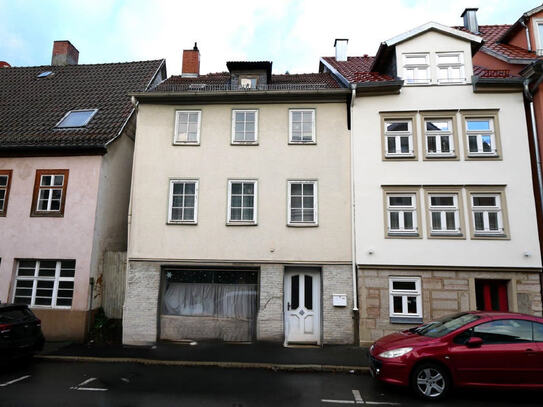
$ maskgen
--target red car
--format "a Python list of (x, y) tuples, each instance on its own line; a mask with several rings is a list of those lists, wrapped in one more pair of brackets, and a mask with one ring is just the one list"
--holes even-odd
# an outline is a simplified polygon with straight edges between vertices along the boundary
[(370, 367), (373, 376), (387, 383), (411, 387), (421, 398), (434, 400), (442, 398), (453, 387), (477, 387), (526, 388), (543, 389), (543, 318), (516, 313), (479, 311), (454, 314), (411, 329), (385, 336), (374, 343), (370, 348)]

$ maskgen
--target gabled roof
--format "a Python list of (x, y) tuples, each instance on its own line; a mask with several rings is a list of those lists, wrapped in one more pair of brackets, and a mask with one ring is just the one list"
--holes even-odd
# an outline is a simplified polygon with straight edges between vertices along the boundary
[[(103, 148), (120, 133), (133, 111), (133, 106), (127, 93), (140, 89), (146, 89), (165, 63), (164, 59), (151, 61), (82, 65), (18, 67), (0, 69), (0, 149), (92, 149)], [(77, 109), (99, 109), (86, 127), (60, 129), (54, 128), (68, 111)], [(40, 73), (51, 70), (52, 74), (42, 78), (37, 77)]]
[(531, 16), (540, 12), (543, 11), (543, 4), (530, 10), (522, 14), (522, 16), (503, 33), (498, 40), (500, 42), (506, 43), (514, 33), (520, 29), (524, 29), (523, 23)]
[(375, 57), (366, 55), (359, 57), (348, 57), (346, 61), (338, 61), (333, 57), (321, 57), (319, 70), (324, 72), (324, 67), (335, 75), (347, 86), (352, 83), (392, 82), (396, 80), (388, 75), (377, 72), (372, 72), (370, 69), (373, 63)]
[[(479, 25), (479, 35), (484, 41), (481, 51), (509, 63), (526, 64), (530, 63), (539, 58), (536, 53), (517, 46), (501, 42), (504, 35), (512, 26), (510, 25)], [(466, 32), (468, 31), (465, 27), (461, 26), (455, 28), (458, 30)]]
[(482, 44), (482, 39), (478, 36), (468, 32), (464, 32), (435, 22), (429, 22), (394, 37), (382, 43), (390, 47), (398, 44), (429, 31), (435, 31), (469, 41), (476, 44)]

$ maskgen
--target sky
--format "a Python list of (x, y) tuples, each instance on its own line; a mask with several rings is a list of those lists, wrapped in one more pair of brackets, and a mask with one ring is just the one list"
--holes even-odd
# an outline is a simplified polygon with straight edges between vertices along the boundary
[(445, 25), (462, 25), (460, 15), (466, 7), (478, 7), (478, 24), (512, 24), (525, 12), (541, 4), (543, 0), (354, 0), (227, 0), (176, 0), (55, 0), (0, 0), (0, 58), (14, 66), (50, 65), (53, 40), (70, 40), (80, 52), (79, 64), (134, 61), (166, 58), (168, 75), (181, 74), (182, 49), (191, 49), (196, 41), (201, 54), (201, 73), (226, 71), (226, 60), (272, 60), (274, 73), (317, 72), (320, 57), (334, 55), (334, 38), (349, 38), (348, 55), (375, 55), (379, 43), (432, 20)]

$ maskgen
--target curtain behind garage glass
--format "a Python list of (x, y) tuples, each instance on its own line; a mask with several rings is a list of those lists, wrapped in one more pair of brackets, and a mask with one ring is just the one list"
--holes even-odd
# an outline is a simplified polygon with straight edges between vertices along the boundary
[(190, 316), (210, 316), (231, 318), (250, 321), (251, 322), (255, 320), (256, 312), (256, 305), (257, 285), (253, 284), (215, 284), (181, 283), (169, 282), (163, 300), (163, 313), (167, 315)]

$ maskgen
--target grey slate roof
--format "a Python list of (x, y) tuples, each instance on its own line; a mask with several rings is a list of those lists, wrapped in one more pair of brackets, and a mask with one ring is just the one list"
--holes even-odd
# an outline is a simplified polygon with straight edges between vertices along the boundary
[[(151, 61), (81, 65), (0, 68), (0, 149), (73, 148), (102, 148), (111, 140), (116, 137), (134, 108), (127, 93), (141, 89), (145, 89), (165, 60), (151, 60)], [(55, 129), (56, 125), (67, 112), (76, 109), (99, 109), (85, 128)], [(53, 75), (43, 78), (37, 78), (38, 74), (45, 71), (52, 71)]]

